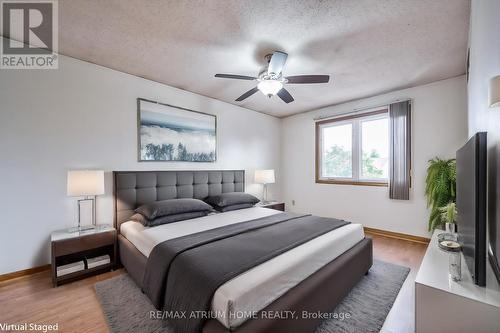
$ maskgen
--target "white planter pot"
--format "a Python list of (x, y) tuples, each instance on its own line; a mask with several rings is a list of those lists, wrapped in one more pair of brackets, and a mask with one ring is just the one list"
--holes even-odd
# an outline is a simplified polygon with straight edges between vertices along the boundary
[(456, 224), (454, 223), (446, 223), (445, 226), (445, 230), (447, 233), (451, 233), (452, 234), (456, 233)]

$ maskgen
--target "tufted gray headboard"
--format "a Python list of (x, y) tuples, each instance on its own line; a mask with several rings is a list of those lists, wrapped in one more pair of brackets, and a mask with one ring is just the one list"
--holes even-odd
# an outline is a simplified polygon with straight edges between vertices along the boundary
[(117, 171), (113, 172), (114, 184), (114, 226), (119, 231), (120, 224), (127, 221), (134, 213), (134, 209), (144, 204), (161, 200), (180, 198), (190, 198), (203, 199), (209, 196), (227, 192), (244, 192), (245, 188), (245, 177), (244, 170), (215, 170), (213, 171)]

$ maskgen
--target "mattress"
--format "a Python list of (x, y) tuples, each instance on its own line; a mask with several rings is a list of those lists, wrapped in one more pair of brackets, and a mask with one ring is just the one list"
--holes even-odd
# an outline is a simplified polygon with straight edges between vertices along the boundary
[(206, 216), (158, 226), (154, 227), (145, 227), (141, 224), (133, 221), (128, 221), (121, 224), (120, 229), (120, 233), (126, 238), (144, 255), (148, 257), (154, 247), (163, 241), (187, 235), (228, 225), (264, 217), (280, 213), (280, 211), (259, 207), (253, 207), (251, 208), (232, 211), (223, 213), (213, 214)]
[[(348, 250), (364, 238), (364, 234), (362, 226), (358, 224), (349, 224), (318, 237), (269, 260), (228, 281), (217, 289), (212, 300), (212, 311), (217, 315), (217, 319), (227, 328), (235, 328), (252, 316), (252, 312), (261, 310), (306, 278)], [(154, 247), (163, 241), (192, 233), (281, 213), (275, 210), (259, 207), (253, 208), (232, 211), (150, 228), (144, 227), (139, 223), (130, 221), (122, 224), (120, 231), (141, 253), (148, 257)]]

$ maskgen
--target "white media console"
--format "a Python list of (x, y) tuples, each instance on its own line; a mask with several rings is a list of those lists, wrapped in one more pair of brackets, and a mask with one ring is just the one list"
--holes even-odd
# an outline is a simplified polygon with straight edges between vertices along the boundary
[(437, 332), (441, 333), (454, 332), (468, 332), (481, 333), (500, 332), (500, 285), (496, 279), (488, 261), (487, 264), (487, 287), (480, 287), (474, 284), (462, 254), (462, 281), (454, 282), (449, 276), (448, 270), (449, 254), (439, 248), (437, 242), (437, 236), (443, 230), (435, 230), (415, 279), (415, 329), (417, 333), (428, 333)]

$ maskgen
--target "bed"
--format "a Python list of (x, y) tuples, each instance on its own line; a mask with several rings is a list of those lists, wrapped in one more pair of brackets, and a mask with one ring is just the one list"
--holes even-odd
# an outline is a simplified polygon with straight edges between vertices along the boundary
[[(225, 316), (203, 320), (202, 332), (310, 332), (321, 323), (321, 318), (313, 313), (332, 311), (350, 290), (368, 271), (372, 264), (372, 246), (370, 238), (365, 238), (361, 224), (347, 224), (288, 250), (230, 279), (218, 287), (211, 299), (211, 312), (227, 314)], [(139, 287), (144, 288), (144, 278), (149, 256), (157, 245), (169, 239), (179, 239), (184, 236), (234, 225), (240, 225), (244, 222), (259, 219), (273, 218), (282, 213), (271, 209), (255, 207), (215, 214), (179, 222), (148, 228), (139, 223), (130, 220), (135, 208), (143, 204), (166, 199), (187, 198), (203, 199), (210, 195), (229, 192), (244, 192), (244, 170), (220, 171), (200, 171), (114, 172), (115, 226), (118, 232), (120, 262)], [(287, 314), (290, 310), (299, 315), (290, 317), (280, 314), (279, 319), (252, 315), (258, 313)], [(302, 311), (308, 311), (305, 317)]]

